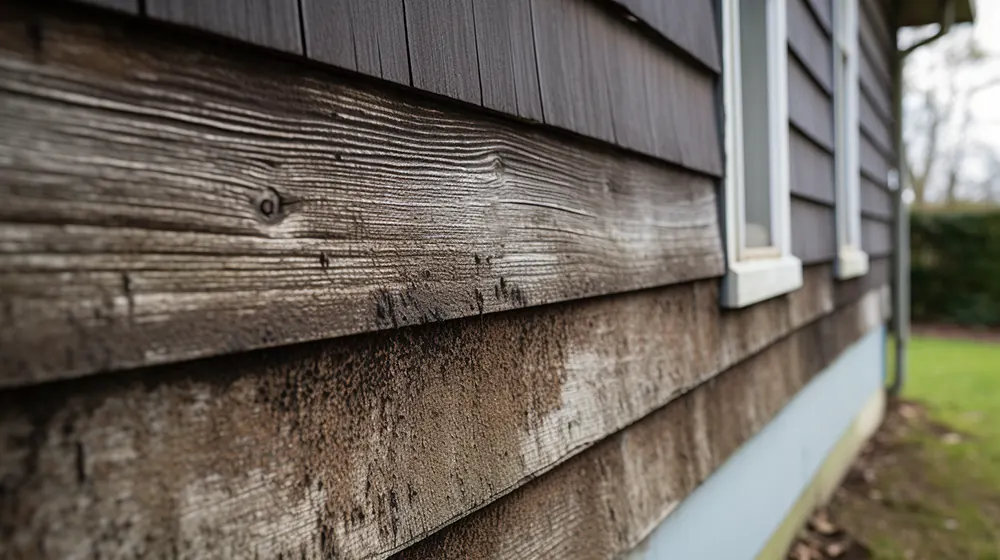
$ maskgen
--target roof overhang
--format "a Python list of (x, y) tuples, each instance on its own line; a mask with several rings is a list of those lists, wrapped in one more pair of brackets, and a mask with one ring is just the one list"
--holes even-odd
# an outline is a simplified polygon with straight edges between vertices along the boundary
[[(901, 27), (918, 26), (941, 23), (944, 6), (947, 0), (904, 0), (898, 3), (898, 25)], [(975, 18), (975, 0), (951, 0), (954, 4), (954, 18), (953, 23), (966, 23), (973, 22)]]

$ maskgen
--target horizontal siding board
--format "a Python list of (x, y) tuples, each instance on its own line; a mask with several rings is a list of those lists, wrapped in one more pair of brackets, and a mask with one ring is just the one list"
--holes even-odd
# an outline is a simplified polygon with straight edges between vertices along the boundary
[(788, 43), (790, 48), (804, 64), (805, 68), (816, 81), (830, 94), (833, 90), (833, 58), (832, 41), (830, 37), (826, 35), (819, 23), (806, 5), (806, 0), (787, 0), (787, 9)]
[(481, 104), (482, 97), (476, 39), (476, 26), (472, 0), (404, 0), (412, 82), (415, 87), (475, 104)]
[(814, 143), (795, 128), (790, 127), (789, 135), (790, 155), (790, 187), (792, 194), (833, 205), (835, 201), (834, 174), (834, 156)]
[(538, 121), (543, 121), (540, 90), (531, 18), (531, 0), (512, 0), (501, 2), (493, 0), (473, 0), (479, 68), (482, 90), (482, 103), (486, 107)]
[(860, 21), (863, 21), (872, 33), (872, 37), (876, 40), (875, 44), (882, 52), (891, 53), (895, 46), (895, 37), (890, 22), (889, 13), (890, 9), (889, 5), (881, 0), (860, 0), (859, 12), (858, 16)]
[(862, 176), (861, 181), (861, 206), (862, 212), (871, 217), (879, 218), (887, 220), (891, 220), (893, 215), (892, 192), (884, 187), (880, 186), (866, 178)]
[(835, 213), (833, 207), (803, 199), (793, 196), (791, 200), (791, 220), (792, 250), (793, 254), (807, 264), (819, 263), (832, 261), (836, 258), (837, 248), (835, 225)]
[[(156, 35), (108, 34), (102, 28), (46, 17), (47, 47), (60, 56), (40, 63), (25, 30), (9, 17), (0, 44), (0, 112), (13, 133), (0, 137), (0, 158), (20, 163), (0, 169), (0, 223), (5, 241), (0, 250), (0, 298), (8, 313), (0, 328), (2, 386), (349, 334), (717, 276), (723, 272), (714, 180), (652, 161), (473, 112), (445, 111), (433, 100), (353, 86), (290, 61), (269, 63), (265, 72), (258, 58), (237, 58)], [(94, 57), (116, 60), (136, 72), (90, 64)]]
[(731, 456), (771, 421), (796, 394), (854, 343), (881, 324), (886, 317), (878, 308), (882, 292), (871, 293), (805, 328), (659, 410), (514, 493), (456, 523), (396, 556), (394, 560), (433, 558), (624, 558), (689, 495)]
[(862, 248), (871, 256), (886, 256), (892, 254), (892, 225), (883, 221), (872, 219), (862, 216)]
[(858, 15), (859, 46), (868, 55), (873, 67), (885, 81), (891, 82), (891, 55), (890, 46), (882, 42), (882, 38), (876, 37), (875, 24), (863, 8)]
[(298, 0), (146, 0), (145, 11), (148, 17), (194, 27), (252, 43), (298, 54), (303, 54)]
[(0, 556), (13, 556), (22, 547), (45, 541), (52, 556), (205, 556), (222, 549), (226, 555), (380, 557), (409, 544), (522, 485), (593, 444), (834, 310), (834, 282), (831, 266), (806, 268), (804, 288), (739, 311), (721, 311), (716, 279), (459, 320), (170, 365), (157, 368), (0, 392), (0, 468), (13, 481), (0, 512), (0, 527), (18, 526), (17, 538), (0, 540)]
[(859, 115), (860, 125), (862, 133), (866, 135), (882, 153), (888, 156), (893, 154), (892, 127), (891, 119), (886, 119), (875, 110), (867, 96), (863, 95), (859, 95)]
[[(714, 75), (683, 62), (674, 54), (650, 44), (637, 29), (611, 17), (596, 5), (582, 0), (536, 0), (532, 3), (539, 76), (546, 123), (624, 146), (714, 176), (721, 176), (721, 159)], [(643, 94), (649, 111), (643, 115)]]
[(831, 2), (835, 0), (805, 0), (815, 18), (817, 19), (828, 35), (832, 36), (833, 24), (832, 6)]
[(789, 119), (800, 130), (808, 134), (811, 139), (832, 153), (834, 144), (833, 119), (833, 105), (830, 97), (822, 88), (811, 79), (803, 66), (796, 57), (790, 55), (788, 60), (789, 102)]
[(712, 0), (617, 0), (619, 4), (623, 5), (634, 15), (717, 73), (721, 70), (721, 66), (717, 28), (717, 16), (714, 9), (716, 3)]
[(889, 119), (893, 114), (891, 96), (891, 87), (878, 76), (872, 66), (868, 56), (862, 51), (860, 56), (858, 56), (859, 82), (862, 97), (866, 95), (873, 108), (877, 110), (884, 118)]
[(892, 166), (891, 162), (887, 160), (886, 156), (864, 135), (859, 135), (860, 166), (862, 175), (866, 177), (873, 182), (884, 187), (888, 187), (888, 174)]
[(837, 307), (841, 307), (860, 298), (869, 291), (877, 289), (887, 290), (891, 283), (892, 277), (892, 259), (888, 256), (871, 256), (869, 262), (869, 269), (867, 274), (850, 279), (836, 282), (835, 297)]

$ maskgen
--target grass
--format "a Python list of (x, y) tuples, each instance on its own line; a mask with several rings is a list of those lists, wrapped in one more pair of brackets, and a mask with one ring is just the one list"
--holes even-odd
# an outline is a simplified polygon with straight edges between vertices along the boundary
[(845, 492), (831, 506), (833, 513), (850, 532), (868, 545), (877, 559), (1000, 559), (1000, 344), (915, 337), (909, 349), (909, 375), (903, 397), (921, 405), (896, 408), (901, 418), (890, 418), (880, 441), (870, 460), (870, 480), (862, 492)]

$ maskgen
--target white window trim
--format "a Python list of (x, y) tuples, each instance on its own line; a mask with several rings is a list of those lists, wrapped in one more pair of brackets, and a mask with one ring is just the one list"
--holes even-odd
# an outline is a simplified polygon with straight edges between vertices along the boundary
[(786, 0), (767, 0), (767, 53), (768, 75), (768, 102), (771, 121), (779, 125), (769, 127), (769, 142), (777, 148), (771, 151), (771, 233), (773, 246), (761, 249), (745, 247), (744, 174), (743, 148), (739, 0), (722, 0), (723, 42), (723, 84), (725, 123), (726, 178), (724, 183), (727, 269), (723, 282), (722, 303), (725, 307), (740, 308), (796, 290), (803, 285), (801, 261), (791, 254), (789, 166), (787, 57)]
[(859, 128), (858, 43), (858, 0), (839, 0), (835, 2), (834, 25), (834, 81), (836, 148), (835, 157), (836, 215), (838, 250), (835, 272), (838, 279), (849, 279), (867, 274), (869, 263), (868, 255), (861, 249), (861, 234)]

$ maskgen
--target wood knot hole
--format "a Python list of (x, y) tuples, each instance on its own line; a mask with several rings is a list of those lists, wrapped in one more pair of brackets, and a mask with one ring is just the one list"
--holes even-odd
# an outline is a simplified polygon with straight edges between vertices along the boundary
[(268, 223), (277, 223), (284, 217), (284, 209), (281, 198), (277, 192), (272, 189), (266, 189), (258, 194), (254, 201), (256, 206), (256, 210), (259, 218)]

